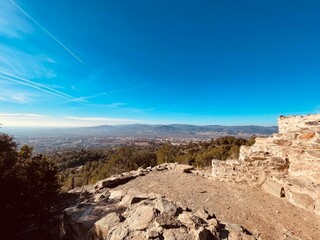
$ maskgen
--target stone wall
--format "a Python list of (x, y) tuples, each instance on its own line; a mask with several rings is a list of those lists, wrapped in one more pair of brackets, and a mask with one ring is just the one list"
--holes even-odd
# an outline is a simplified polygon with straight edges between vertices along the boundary
[(264, 190), (276, 196), (285, 198), (290, 202), (295, 205), (315, 213), (320, 214), (320, 113), (315, 115), (284, 117), (282, 115), (279, 119), (279, 133), (266, 138), (257, 138), (254, 146), (242, 146), (240, 150), (240, 154), (238, 162), (234, 164), (218, 164), (213, 161), (213, 172), (211, 176), (229, 181), (241, 182), (257, 186), (262, 186)]
[(279, 133), (287, 133), (291, 131), (298, 131), (302, 129), (306, 129), (320, 131), (320, 114), (309, 114), (311, 115), (301, 116), (291, 116), (285, 117), (287, 116), (282, 116), (278, 119)]

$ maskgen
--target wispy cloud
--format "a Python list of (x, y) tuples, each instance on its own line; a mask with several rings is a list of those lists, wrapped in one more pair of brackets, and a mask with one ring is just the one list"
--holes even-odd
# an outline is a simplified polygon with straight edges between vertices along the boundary
[(0, 35), (9, 38), (21, 38), (26, 34), (32, 33), (33, 29), (31, 25), (22, 17), (18, 9), (12, 5), (9, 1), (0, 1)]
[(117, 124), (130, 123), (134, 123), (141, 122), (141, 120), (133, 119), (115, 118), (97, 117), (83, 117), (69, 116), (65, 116), (66, 119), (77, 120), (77, 121), (94, 122), (102, 122), (110, 124)]
[(0, 92), (0, 102), (9, 102), (23, 104), (32, 102), (32, 100), (34, 96), (31, 94), (27, 92), (25, 92), (14, 90), (10, 90), (2, 89)]
[(23, 9), (17, 4), (12, 0), (8, 0), (17, 8), (30, 19), (37, 25), (46, 33), (54, 40), (65, 50), (72, 56), (81, 63), (83, 63), (83, 61), (75, 54), (70, 50), (60, 41), (54, 36), (44, 27), (36, 20)]
[(0, 70), (12, 73), (23, 77), (35, 79), (42, 78), (50, 79), (56, 76), (56, 71), (55, 73), (54, 67), (55, 61), (51, 58), (43, 54), (35, 53), (29, 53), (25, 51), (22, 51), (11, 46), (6, 45), (0, 42)]
[(0, 70), (0, 78), (8, 80), (22, 85), (30, 87), (49, 94), (52, 95), (67, 99), (67, 100), (71, 100), (82, 104), (87, 104), (87, 102), (81, 100), (81, 99), (74, 97), (70, 95), (57, 90), (39, 83), (17, 76), (14, 75)]
[(33, 114), (25, 113), (0, 113), (0, 117), (23, 117), (38, 118), (45, 118), (49, 116), (47, 115)]
[(67, 116), (52, 116), (33, 113), (0, 113), (0, 122), (4, 127), (84, 127), (102, 125), (132, 124), (135, 123), (146, 123), (146, 121), (139, 120), (135, 119), (117, 118), (99, 117), (89, 117)]
[(96, 94), (90, 96), (86, 96), (70, 99), (67, 100), (62, 102), (62, 103), (73, 102), (80, 102), (89, 104), (88, 100), (91, 99), (96, 98), (100, 96), (104, 96), (107, 94), (104, 92)]
[(119, 102), (113, 102), (115, 103), (104, 104), (105, 107), (114, 108), (121, 107), (127, 105), (127, 103)]
[(4, 81), (14, 84), (34, 89), (40, 92), (48, 94), (65, 99), (61, 104), (73, 102), (88, 106), (96, 107), (118, 108), (127, 104), (122, 102), (102, 103), (95, 103), (89, 100), (105, 96), (108, 96), (108, 94), (104, 92), (95, 94), (89, 96), (85, 96), (77, 97), (65, 93), (60, 90), (55, 89), (61, 87), (57, 86), (52, 86), (45, 84), (39, 83), (10, 73), (5, 71), (0, 70), (0, 87), (2, 84), (2, 89), (4, 89), (0, 94), (0, 101), (14, 102), (19, 103), (28, 103), (32, 102), (32, 97), (37, 97), (36, 95), (32, 94), (27, 91), (23, 90), (17, 90), (14, 86), (4, 85)]
[(164, 109), (170, 107), (178, 106), (178, 104), (168, 104), (166, 105), (162, 105), (155, 107), (144, 108), (138, 109), (131, 109), (131, 111), (136, 112), (144, 112), (153, 111), (161, 109)]
[(79, 92), (79, 91), (75, 85), (71, 85), (71, 89), (77, 92)]

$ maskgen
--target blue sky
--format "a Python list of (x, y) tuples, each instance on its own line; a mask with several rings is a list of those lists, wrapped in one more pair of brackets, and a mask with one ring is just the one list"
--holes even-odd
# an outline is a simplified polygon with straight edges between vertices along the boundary
[(58, 0), (52, 1), (28, 0), (0, 0), (0, 122), (7, 126), (85, 126), (107, 124), (148, 123), (178, 123), (240, 125), (256, 124), (261, 125), (274, 125), (279, 115), (316, 113), (320, 111), (320, 28), (319, 1), (254, 1), (222, 0), (194, 1), (139, 1), (104, 1)]

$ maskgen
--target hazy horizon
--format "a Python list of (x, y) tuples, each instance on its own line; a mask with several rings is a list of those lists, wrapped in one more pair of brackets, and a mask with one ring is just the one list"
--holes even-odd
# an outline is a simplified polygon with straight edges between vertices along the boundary
[[(164, 125), (181, 124), (185, 124), (201, 126), (211, 125), (234, 126), (247, 126), (251, 125), (262, 126), (276, 126), (277, 122), (276, 121), (269, 123), (258, 123), (254, 117), (251, 118), (251, 122), (247, 121), (243, 122), (241, 121), (237, 121), (237, 117), (231, 117), (213, 121), (208, 123), (206, 123), (187, 121), (176, 122), (172, 121), (164, 121), (160, 122), (154, 121), (149, 121), (124, 119), (102, 118), (91, 118), (68, 116), (55, 117), (42, 115), (28, 114), (4, 114), (0, 113), (0, 127), (30, 127), (53, 128), (60, 127), (58, 128), (79, 127), (91, 127), (105, 125), (112, 125), (110, 126), (119, 125), (139, 124), (156, 125)], [(278, 118), (276, 116), (275, 120)]]
[(267, 125), (247, 124), (239, 124), (241, 125), (235, 124), (228, 125), (224, 124), (196, 124), (176, 123), (127, 123), (129, 124), (123, 123), (125, 124), (111, 124), (91, 125), (85, 126), (81, 125), (77, 126), (73, 124), (60, 126), (54, 126), (50, 125), (46, 126), (29, 126), (17, 125), (19, 126), (0, 125), (0, 131), (1, 133), (1, 129), (53, 129), (62, 128), (60, 129), (67, 128), (91, 128), (105, 126), (124, 126), (139, 125), (156, 126), (160, 126), (181, 125), (186, 125), (203, 127), (208, 126), (223, 126), (230, 127), (245, 126), (249, 126), (270, 127), (276, 127), (279, 125), (277, 124), (271, 125)]

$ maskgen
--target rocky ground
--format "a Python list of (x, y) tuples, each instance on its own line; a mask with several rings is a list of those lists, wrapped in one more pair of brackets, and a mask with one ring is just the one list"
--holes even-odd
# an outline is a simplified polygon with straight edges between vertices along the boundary
[[(89, 239), (82, 236), (89, 236), (91, 240), (110, 239), (142, 239), (175, 240), (182, 239), (211, 240), (244, 240), (252, 239), (285, 240), (316, 240), (320, 238), (320, 114), (303, 116), (279, 117), (279, 126), (280, 132), (267, 138), (257, 138), (254, 146), (242, 146), (240, 150), (240, 156), (238, 160), (212, 161), (212, 171), (198, 171), (187, 165), (171, 164), (166, 164), (121, 174), (98, 182), (93, 186), (87, 186), (86, 196), (82, 197), (75, 206), (65, 210), (60, 233), (70, 234), (71, 238), (63, 238), (76, 240)], [(83, 189), (73, 189), (74, 193), (83, 194)], [(175, 209), (164, 207), (164, 201)], [(141, 199), (140, 194), (146, 194)]]
[(130, 239), (141, 240), (146, 239), (183, 240), (187, 239), (202, 240), (245, 240), (258, 239), (297, 240), (320, 239), (320, 216), (297, 207), (289, 203), (283, 198), (276, 197), (262, 190), (262, 188), (241, 184), (222, 182), (212, 178), (209, 172), (196, 170), (187, 165), (171, 164), (163, 164), (153, 168), (141, 169), (119, 175), (100, 181), (94, 185), (72, 190), (70, 193), (79, 194), (81, 197), (66, 208), (60, 218), (55, 239), (81, 240), (88, 239), (94, 240), (107, 239)]
[[(74, 240), (108, 240), (145, 240), (149, 239), (158, 240), (259, 240), (260, 238), (238, 224), (228, 223), (223, 222), (218, 219), (213, 212), (209, 212), (201, 206), (196, 209), (192, 209), (180, 202), (170, 199), (162, 194), (152, 192), (144, 193), (134, 188), (126, 187), (126, 184), (135, 179), (143, 178), (152, 172), (192, 174), (193, 168), (187, 165), (169, 164), (164, 164), (155, 167), (128, 172), (105, 179), (100, 181), (93, 186), (88, 186), (84, 189), (78, 188), (72, 190), (68, 193), (74, 196), (78, 194), (79, 198), (71, 203), (64, 210), (58, 219), (55, 229), (55, 239)], [(197, 172), (203, 175), (206, 175), (202, 172)]]
[[(124, 190), (135, 189), (141, 192), (148, 193), (157, 193), (165, 196), (172, 200), (180, 202), (192, 209), (204, 208), (210, 212), (214, 212), (217, 218), (223, 222), (239, 224), (263, 239), (301, 239), (305, 240), (310, 239), (320, 239), (320, 216), (311, 213), (292, 205), (283, 199), (275, 197), (265, 192), (260, 188), (243, 185), (221, 182), (198, 175), (194, 173), (187, 173), (173, 169), (159, 171), (153, 171), (144, 176), (138, 177), (122, 185), (115, 188)], [(208, 174), (197, 172), (203, 175)]]

